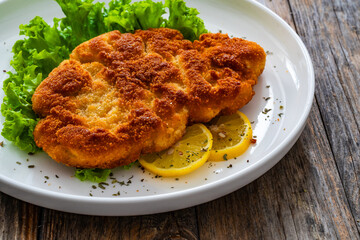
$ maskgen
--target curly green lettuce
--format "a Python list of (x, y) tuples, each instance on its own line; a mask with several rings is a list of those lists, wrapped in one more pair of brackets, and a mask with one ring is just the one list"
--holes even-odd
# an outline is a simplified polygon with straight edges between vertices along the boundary
[(111, 170), (109, 169), (103, 169), (93, 168), (91, 169), (76, 169), (75, 173), (75, 177), (76, 177), (82, 181), (87, 181), (96, 182), (98, 183), (106, 181), (109, 176), (111, 172)]
[[(188, 39), (193, 41), (198, 38), (200, 34), (207, 32), (203, 22), (197, 15), (199, 14), (196, 9), (187, 7), (183, 0), (166, 0), (165, 4), (149, 0), (133, 3), (129, 0), (111, 0), (107, 7), (104, 3), (96, 2), (92, 0), (56, 0), (66, 17), (60, 19), (54, 18), (52, 27), (41, 18), (37, 16), (28, 23), (20, 26), (20, 35), (25, 35), (24, 39), (17, 41), (12, 48), (13, 58), (10, 63), (14, 70), (13, 72), (8, 72), (9, 76), (3, 83), (3, 88), (5, 95), (1, 108), (1, 113), (5, 118), (1, 134), (5, 138), (12, 142), (22, 150), (33, 153), (41, 151), (36, 145), (33, 138), (33, 131), (39, 119), (33, 111), (31, 99), (36, 88), (47, 75), (64, 60), (68, 58), (72, 50), (79, 44), (103, 33), (115, 30), (122, 32), (133, 32), (138, 29), (143, 29), (165, 27), (177, 29)], [(82, 178), (92, 179), (88, 177), (90, 172), (83, 171)], [(167, 9), (169, 14), (168, 20), (163, 17)]]

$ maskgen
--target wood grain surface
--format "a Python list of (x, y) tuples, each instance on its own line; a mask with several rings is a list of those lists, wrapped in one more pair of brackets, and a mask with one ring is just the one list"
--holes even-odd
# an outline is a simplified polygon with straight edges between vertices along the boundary
[(360, 76), (360, 0), (258, 0), (282, 17), (299, 35), (309, 50), (315, 68), (316, 82), (315, 100), (310, 115), (303, 133), (289, 153), (273, 168), (257, 180), (237, 191), (221, 198), (192, 208), (166, 213), (132, 217), (105, 217), (85, 216), (60, 212), (39, 207), (20, 201), (0, 192), (0, 239), (360, 239)]

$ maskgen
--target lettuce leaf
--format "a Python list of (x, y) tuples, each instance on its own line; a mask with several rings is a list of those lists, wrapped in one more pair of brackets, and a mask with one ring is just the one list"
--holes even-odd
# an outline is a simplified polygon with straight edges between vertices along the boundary
[[(87, 169), (83, 169), (77, 168), (75, 172), (75, 177), (81, 180), (82, 181), (88, 181), (100, 183), (101, 182), (105, 182), (111, 173), (111, 170), (109, 169), (101, 169), (97, 168)], [(131, 169), (134, 164), (136, 164), (137, 160), (136, 162), (133, 162), (128, 165), (122, 166), (125, 170), (127, 170)]]
[[(193, 8), (188, 8), (183, 0), (166, 0), (165, 4), (149, 0), (133, 3), (129, 0), (113, 0), (106, 6), (102, 3), (91, 0), (56, 0), (66, 17), (60, 19), (54, 18), (52, 27), (38, 16), (31, 20), (28, 24), (20, 25), (20, 34), (25, 38), (17, 41), (12, 48), (13, 58), (10, 63), (14, 70), (13, 72), (8, 72), (9, 76), (3, 83), (3, 89), (6, 95), (1, 105), (1, 113), (5, 118), (1, 134), (7, 139), (12, 142), (22, 150), (34, 153), (42, 150), (36, 146), (33, 137), (33, 131), (39, 119), (33, 111), (31, 99), (36, 88), (47, 75), (64, 60), (68, 58), (72, 50), (81, 43), (106, 32), (116, 30), (123, 32), (133, 32), (138, 29), (165, 27), (177, 29), (189, 40), (196, 40), (200, 34), (207, 32), (203, 22), (198, 16), (198, 11)], [(87, 178), (96, 179), (106, 174), (99, 170), (95, 171), (96, 175), (84, 170), (77, 175)], [(166, 12), (167, 8), (169, 15), (168, 19), (163, 17)], [(93, 175), (97, 177), (89, 177)]]
[(169, 18), (165, 25), (166, 27), (176, 29), (180, 31), (186, 39), (193, 41), (199, 38), (200, 35), (207, 32), (203, 20), (196, 16), (200, 13), (194, 8), (188, 8), (183, 0), (165, 0), (165, 6), (169, 8)]
[(62, 35), (66, 40), (66, 44), (70, 51), (75, 48), (79, 44), (99, 35), (106, 32), (107, 30), (104, 23), (104, 7), (105, 3), (93, 3), (93, 0), (56, 0), (66, 17), (61, 19), (60, 27)]
[(59, 65), (64, 59), (68, 57), (70, 52), (68, 47), (64, 46), (65, 41), (61, 36), (58, 29), (58, 20), (54, 19), (54, 26), (50, 27), (41, 17), (36, 17), (26, 25), (20, 25), (20, 34), (28, 37), (17, 41), (12, 48), (14, 55), (10, 65), (15, 69), (16, 73), (8, 72), (9, 76), (3, 83), (3, 89), (6, 95), (1, 106), (1, 112), (5, 119), (1, 134), (7, 139), (11, 141), (22, 150), (30, 152), (36, 152), (40, 151), (33, 139), (33, 131), (38, 120), (37, 115), (33, 112), (31, 98), (36, 88), (52, 69)]
[(75, 176), (77, 178), (81, 180), (82, 181), (87, 181), (96, 182), (98, 183), (106, 181), (109, 176), (111, 172), (111, 170), (109, 169), (103, 169), (93, 168), (91, 169), (76, 169)]

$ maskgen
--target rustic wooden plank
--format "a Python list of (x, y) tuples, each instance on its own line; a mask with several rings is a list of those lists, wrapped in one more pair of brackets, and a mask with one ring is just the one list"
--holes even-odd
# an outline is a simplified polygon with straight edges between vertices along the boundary
[(188, 209), (155, 215), (150, 215), (142, 217), (141, 221), (140, 238), (141, 239), (198, 239), (198, 233), (195, 208), (188, 208)]
[(296, 29), (296, 28), (294, 24), (291, 10), (289, 4), (288, 0), (255, 0), (258, 2), (264, 5), (273, 11), (289, 24), (295, 31)]
[(36, 239), (38, 227), (38, 217), (41, 210), (40, 208), (35, 206), (15, 199), (7, 195), (0, 192), (0, 239)]
[(351, 213), (341, 181), (322, 123), (321, 117), (315, 104), (305, 129), (299, 140), (281, 162), (259, 179), (245, 187), (223, 198), (198, 206), (199, 235), (201, 239), (335, 239), (358, 239), (359, 235)]
[[(54, 210), (44, 209), (42, 216), (42, 227), (39, 231), (39, 239), (108, 239), (112, 238), (121, 239), (128, 239), (131, 232), (131, 229), (140, 227), (135, 218), (131, 217), (126, 218), (110, 217), (102, 217), (81, 215), (59, 212)], [(138, 229), (134, 232), (137, 233)]]
[(346, 0), (316, 0), (312, 1), (302, 0), (289, 0), (298, 32), (308, 47), (314, 63), (317, 82), (315, 95), (319, 105), (320, 111), (335, 159), (340, 175), (358, 230), (360, 231), (360, 112), (360, 42), (359, 38), (360, 24), (360, 1)]
[[(42, 239), (130, 239), (128, 240), (138, 239), (197, 239), (198, 237), (195, 208), (187, 208), (189, 209), (166, 213), (134, 217), (105, 217), (89, 216), (66, 213), (45, 209), (42, 215), (42, 227), (39, 231), (39, 238)], [(85, 229), (91, 229), (91, 231), (85, 231)]]

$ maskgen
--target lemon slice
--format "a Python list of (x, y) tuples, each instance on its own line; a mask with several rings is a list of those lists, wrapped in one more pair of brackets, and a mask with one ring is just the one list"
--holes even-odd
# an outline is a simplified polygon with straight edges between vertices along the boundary
[(234, 158), (239, 156), (245, 152), (249, 146), (251, 142), (252, 136), (252, 130), (251, 125), (246, 115), (238, 111), (235, 114), (224, 116), (217, 117), (208, 123), (208, 127), (211, 132), (213, 136), (213, 145), (212, 149), (210, 153), (209, 161), (222, 161)]
[(186, 132), (182, 139), (170, 148), (161, 152), (143, 155), (139, 159), (140, 164), (149, 171), (164, 177), (175, 177), (187, 174), (195, 170), (204, 164), (210, 156), (210, 150), (212, 146), (212, 136), (209, 130), (202, 124), (194, 124), (186, 129)]

